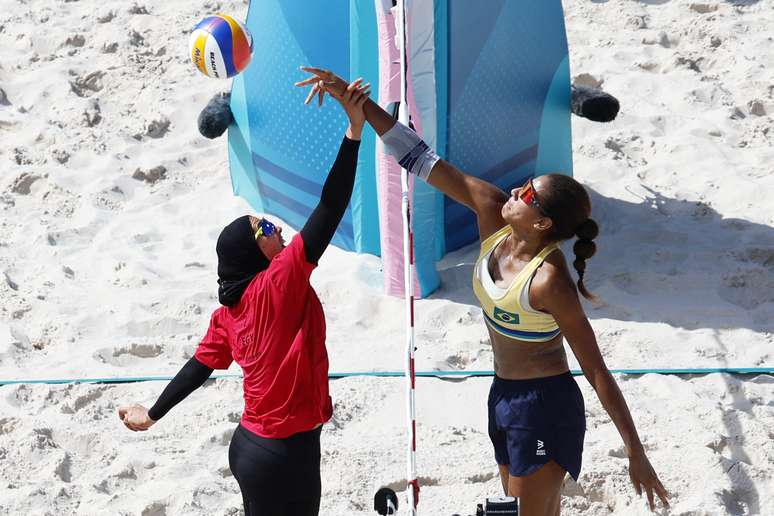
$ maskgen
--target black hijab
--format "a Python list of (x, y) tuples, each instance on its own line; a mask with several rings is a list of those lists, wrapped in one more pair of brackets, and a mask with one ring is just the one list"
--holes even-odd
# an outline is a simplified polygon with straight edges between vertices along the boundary
[(255, 276), (269, 267), (269, 261), (261, 251), (256, 243), (248, 215), (236, 219), (224, 228), (219, 235), (216, 246), (216, 250), (218, 258), (218, 293), (219, 301), (222, 305), (231, 307), (239, 302), (244, 291)]

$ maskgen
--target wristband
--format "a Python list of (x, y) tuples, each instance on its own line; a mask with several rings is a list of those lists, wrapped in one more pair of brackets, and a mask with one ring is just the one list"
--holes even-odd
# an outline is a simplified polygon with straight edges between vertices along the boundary
[(434, 165), (441, 159), (415, 132), (401, 123), (397, 121), (392, 128), (381, 136), (386, 154), (394, 157), (401, 166), (421, 179), (427, 181)]

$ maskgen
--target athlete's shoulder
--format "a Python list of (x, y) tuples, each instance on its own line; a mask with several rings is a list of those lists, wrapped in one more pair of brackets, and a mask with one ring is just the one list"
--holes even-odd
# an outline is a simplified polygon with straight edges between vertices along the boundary
[(535, 307), (542, 309), (548, 300), (557, 296), (576, 296), (577, 294), (575, 285), (570, 273), (565, 257), (560, 249), (556, 249), (548, 255), (543, 263), (536, 272), (531, 285), (530, 292), (530, 300), (534, 299), (536, 303)]
[(317, 266), (308, 262), (302, 235), (300, 232), (294, 236), (289, 244), (284, 248), (273, 258), (269, 267), (265, 272), (264, 282), (267, 284), (271, 283), (275, 288), (279, 289), (285, 293), (295, 285), (300, 287), (308, 284), (311, 273)]
[(270, 265), (270, 269), (275, 269), (286, 266), (293, 262), (305, 260), (305, 249), (302, 234), (300, 232), (293, 236), (289, 244), (282, 249), (271, 261)]
[(214, 309), (211, 314), (210, 320), (210, 324), (216, 324), (220, 323), (227, 314), (229, 307), (221, 305)]

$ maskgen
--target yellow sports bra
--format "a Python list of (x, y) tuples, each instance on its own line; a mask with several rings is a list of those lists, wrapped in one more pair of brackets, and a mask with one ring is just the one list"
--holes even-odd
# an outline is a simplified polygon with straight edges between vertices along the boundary
[(474, 269), (473, 280), (473, 290), (482, 307), (487, 325), (499, 334), (519, 340), (535, 342), (546, 342), (558, 335), (560, 331), (555, 319), (549, 314), (533, 310), (529, 305), (529, 287), (535, 272), (549, 254), (560, 247), (555, 243), (547, 246), (536, 255), (516, 276), (507, 290), (497, 287), (491, 277), (488, 266), (489, 259), (494, 249), (511, 233), (512, 228), (508, 225), (481, 242), (481, 250)]

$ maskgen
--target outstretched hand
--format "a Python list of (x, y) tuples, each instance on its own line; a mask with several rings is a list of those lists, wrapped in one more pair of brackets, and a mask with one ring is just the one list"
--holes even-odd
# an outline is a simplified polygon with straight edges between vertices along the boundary
[[(350, 122), (350, 127), (359, 133), (365, 123), (366, 118), (363, 107), (370, 94), (370, 84), (362, 85), (362, 77), (350, 83), (342, 95), (330, 92), (330, 95), (336, 99), (341, 104), (347, 115)], [(318, 86), (326, 91), (324, 85)]]
[(629, 460), (629, 476), (637, 494), (641, 496), (644, 488), (646, 493), (650, 510), (654, 512), (655, 508), (654, 493), (659, 497), (664, 507), (669, 507), (668, 494), (649, 461), (643, 452), (631, 456)]
[(322, 106), (325, 92), (327, 92), (335, 98), (342, 96), (346, 91), (348, 85), (346, 81), (330, 71), (314, 67), (301, 66), (300, 69), (313, 75), (294, 84), (299, 87), (313, 85), (304, 103), (309, 104), (316, 94), (318, 97), (318, 106)]
[(364, 106), (370, 94), (370, 83), (362, 85), (363, 79), (359, 78), (348, 85), (345, 81), (331, 72), (311, 67), (302, 67), (302, 70), (308, 71), (314, 75), (295, 84), (301, 86), (313, 85), (304, 103), (309, 104), (316, 94), (318, 98), (318, 105), (321, 106), (326, 92), (340, 103), (345, 111), (350, 123), (346, 136), (351, 139), (359, 140), (366, 120)]
[(130, 406), (123, 406), (118, 409), (118, 416), (127, 428), (133, 431), (145, 431), (153, 425), (156, 422), (150, 418), (148, 414), (148, 409), (139, 404), (135, 404)]

